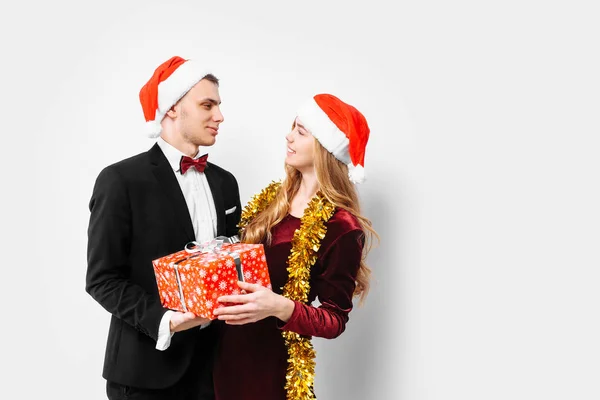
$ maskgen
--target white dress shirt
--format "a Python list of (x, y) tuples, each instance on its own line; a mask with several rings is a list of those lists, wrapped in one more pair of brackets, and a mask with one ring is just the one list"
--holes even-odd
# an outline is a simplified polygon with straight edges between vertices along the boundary
[[(186, 202), (193, 227), (196, 241), (200, 243), (212, 240), (216, 236), (217, 230), (217, 221), (216, 210), (213, 197), (206, 177), (204, 173), (199, 172), (194, 168), (189, 168), (184, 175), (180, 173), (180, 163), (181, 157), (185, 155), (165, 141), (162, 137), (158, 137), (157, 143), (167, 159), (176, 177)], [(169, 347), (173, 333), (170, 332), (170, 321), (173, 311), (168, 310), (163, 316), (160, 322), (156, 349), (161, 350), (165, 350)], [(198, 152), (194, 158), (198, 158), (207, 153), (208, 148), (200, 146)], [(200, 326), (201, 329), (209, 325), (210, 323)]]

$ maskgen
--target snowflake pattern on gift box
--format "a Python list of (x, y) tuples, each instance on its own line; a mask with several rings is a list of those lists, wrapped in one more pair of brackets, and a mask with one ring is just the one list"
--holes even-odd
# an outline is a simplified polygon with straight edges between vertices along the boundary
[(184, 300), (188, 310), (206, 318), (214, 318), (213, 311), (220, 304), (215, 300), (222, 295), (235, 294), (240, 294), (241, 292), (237, 284), (238, 277), (233, 259), (228, 253), (238, 253), (244, 272), (244, 280), (271, 288), (263, 245), (237, 243), (232, 245), (227, 244), (222, 247), (223, 252), (218, 254), (205, 254), (190, 258), (190, 254), (183, 250), (153, 261), (154, 270), (161, 300), (163, 307), (181, 311), (180, 291), (174, 267), (177, 262)]

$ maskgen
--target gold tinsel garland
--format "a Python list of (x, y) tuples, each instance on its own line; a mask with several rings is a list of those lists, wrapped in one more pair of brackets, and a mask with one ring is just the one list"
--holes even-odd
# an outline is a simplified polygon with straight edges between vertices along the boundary
[(275, 197), (278, 190), (281, 185), (281, 182), (272, 182), (259, 193), (252, 197), (246, 207), (242, 210), (241, 217), (238, 227), (242, 229), (259, 213), (265, 209), (272, 201)]
[[(310, 271), (317, 259), (317, 255), (321, 242), (326, 233), (325, 223), (329, 220), (335, 211), (335, 206), (318, 192), (308, 204), (301, 219), (301, 227), (296, 230), (292, 239), (292, 247), (288, 260), (288, 280), (283, 289), (283, 296), (295, 301), (307, 303), (310, 290)], [(290, 331), (282, 331), (288, 352), (288, 363), (285, 388), (288, 400), (304, 400), (315, 399), (314, 390), (315, 359), (316, 353), (309, 338)], [(274, 198), (281, 185), (279, 182), (274, 182), (253, 197), (243, 211), (240, 224), (238, 226), (242, 229), (260, 212), (265, 209)]]

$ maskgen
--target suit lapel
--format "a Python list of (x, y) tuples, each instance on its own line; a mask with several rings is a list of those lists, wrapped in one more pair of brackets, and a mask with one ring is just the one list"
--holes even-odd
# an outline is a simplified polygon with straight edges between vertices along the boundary
[(213, 198), (215, 206), (215, 210), (217, 215), (217, 236), (225, 235), (226, 230), (225, 227), (225, 221), (224, 217), (225, 213), (223, 196), (221, 186), (221, 179), (217, 173), (214, 167), (212, 167), (210, 163), (208, 163), (204, 172), (208, 182)]
[(171, 167), (159, 146), (156, 143), (149, 151), (151, 162), (153, 166), (153, 172), (157, 180), (162, 187), (164, 193), (171, 203), (171, 208), (175, 214), (180, 223), (177, 225), (181, 226), (190, 241), (195, 241), (195, 236), (192, 223), (187, 205), (184, 197), (178, 182)]

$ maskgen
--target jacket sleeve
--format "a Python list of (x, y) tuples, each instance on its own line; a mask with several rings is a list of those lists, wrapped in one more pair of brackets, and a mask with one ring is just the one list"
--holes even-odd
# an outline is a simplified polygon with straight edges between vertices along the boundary
[(302, 335), (321, 337), (330, 339), (339, 336), (345, 329), (349, 313), (353, 307), (352, 299), (356, 284), (355, 283), (361, 260), (364, 241), (362, 230), (353, 230), (340, 236), (329, 248), (323, 258), (324, 272), (310, 283), (314, 286), (321, 305), (317, 307), (296, 302), (294, 310), (288, 322), (280, 327), (285, 330), (292, 331)]
[(132, 225), (131, 206), (126, 185), (115, 167), (108, 167), (101, 172), (97, 179), (89, 205), (91, 214), (88, 231), (86, 290), (99, 304), (112, 314), (157, 341), (158, 328), (161, 318), (167, 310), (163, 308), (158, 297), (145, 291), (142, 287), (133, 283), (129, 278), (132, 267), (129, 260), (132, 234)]

